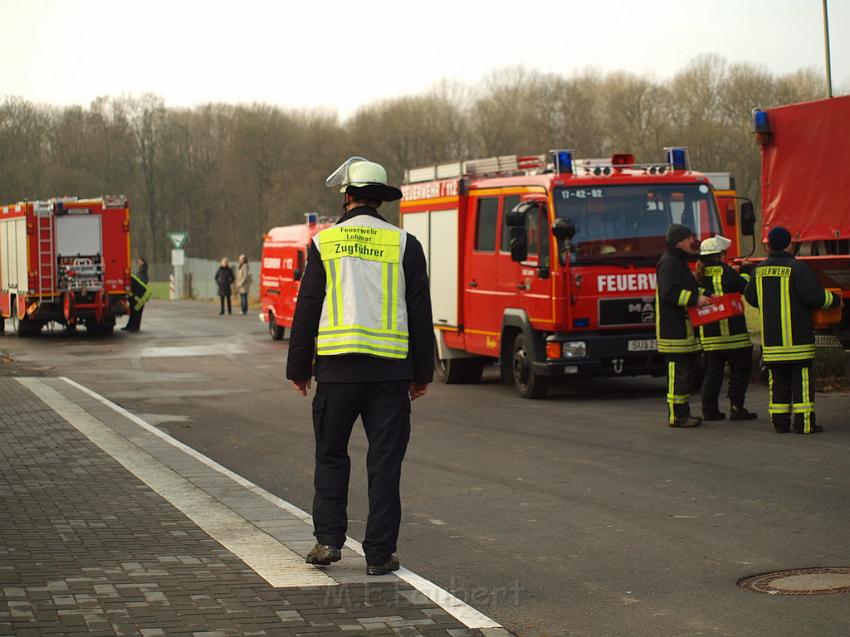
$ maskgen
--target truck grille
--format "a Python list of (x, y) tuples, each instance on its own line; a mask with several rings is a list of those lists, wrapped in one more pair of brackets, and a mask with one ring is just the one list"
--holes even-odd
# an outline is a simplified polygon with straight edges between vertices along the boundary
[(600, 299), (599, 304), (599, 326), (621, 326), (650, 325), (655, 323), (654, 296), (645, 296), (641, 297), (606, 299)]

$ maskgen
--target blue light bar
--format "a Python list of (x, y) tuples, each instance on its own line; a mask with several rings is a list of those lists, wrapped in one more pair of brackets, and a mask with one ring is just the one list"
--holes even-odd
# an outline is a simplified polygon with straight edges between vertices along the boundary
[(767, 112), (758, 109), (754, 109), (753, 114), (754, 131), (757, 133), (767, 133), (771, 132), (770, 124)]
[(573, 322), (575, 328), (580, 328), (589, 327), (590, 323), (590, 318), (576, 318)]
[(307, 226), (313, 226), (317, 225), (318, 221), (318, 212), (311, 212), (305, 213), (306, 221)]
[(689, 170), (688, 156), (686, 147), (670, 147), (665, 149), (667, 156), (667, 163), (673, 166), (673, 170)]
[(573, 172), (572, 165), (572, 152), (569, 150), (558, 150), (554, 151), (552, 150), (556, 174), (570, 174)]

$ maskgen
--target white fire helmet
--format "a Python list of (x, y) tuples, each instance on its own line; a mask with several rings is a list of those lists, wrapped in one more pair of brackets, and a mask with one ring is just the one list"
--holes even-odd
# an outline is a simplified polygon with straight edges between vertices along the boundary
[(703, 256), (715, 254), (719, 254), (728, 250), (732, 243), (730, 239), (717, 234), (716, 236), (703, 240), (700, 245), (700, 255)]
[[(384, 167), (363, 157), (353, 156), (348, 159), (327, 178), (325, 183), (326, 187), (333, 188), (338, 187), (340, 192), (348, 192), (352, 194), (362, 194), (367, 197), (378, 199), (382, 201), (394, 201), (399, 199), (403, 196), (400, 190), (388, 184), (388, 176)], [(354, 189), (353, 193), (348, 189)]]

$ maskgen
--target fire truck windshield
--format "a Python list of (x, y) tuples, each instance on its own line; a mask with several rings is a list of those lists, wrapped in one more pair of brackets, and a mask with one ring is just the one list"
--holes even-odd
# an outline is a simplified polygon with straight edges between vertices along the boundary
[(712, 190), (705, 184), (688, 183), (684, 184), (652, 184), (600, 186), (592, 185), (556, 189), (554, 196), (556, 217), (572, 221), (576, 228), (571, 259), (572, 263), (644, 259), (657, 260), (664, 250), (666, 230), (671, 223), (681, 223), (693, 229), (700, 241), (721, 232)]

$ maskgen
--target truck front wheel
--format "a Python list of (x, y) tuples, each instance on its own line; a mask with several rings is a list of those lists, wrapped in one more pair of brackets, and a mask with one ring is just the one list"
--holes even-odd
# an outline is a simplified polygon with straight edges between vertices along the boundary
[(535, 399), (544, 398), (548, 389), (548, 378), (535, 373), (532, 364), (533, 359), (526, 341), (526, 336), (522, 333), (518, 333), (513, 343), (512, 367), (514, 384), (522, 398)]
[(279, 341), (283, 339), (285, 334), (285, 327), (277, 325), (274, 315), (269, 312), (268, 319), (269, 332), (273, 340)]

